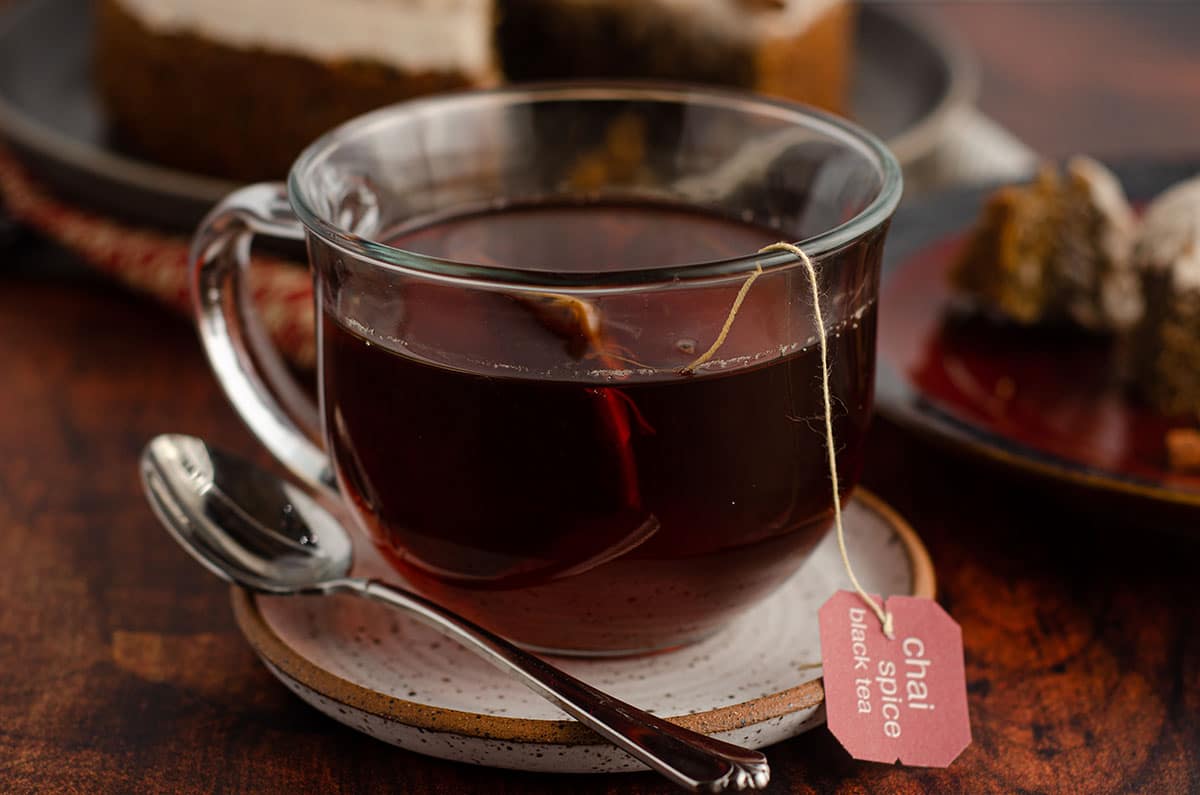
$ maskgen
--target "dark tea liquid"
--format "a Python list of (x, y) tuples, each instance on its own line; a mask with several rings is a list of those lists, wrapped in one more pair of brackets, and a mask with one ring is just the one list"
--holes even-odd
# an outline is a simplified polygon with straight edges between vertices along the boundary
[[(631, 652), (677, 645), (706, 635), (789, 577), (830, 525), (832, 504), (823, 438), (819, 353), (815, 341), (776, 339), (781, 282), (763, 279), (751, 289), (727, 343), (709, 368), (689, 375), (679, 371), (713, 343), (739, 285), (670, 295), (650, 292), (626, 298), (626, 306), (653, 304), (635, 324), (614, 304), (601, 304), (603, 343), (581, 331), (582, 315), (545, 300), (414, 281), (374, 306), (372, 318), (354, 317), (354, 307), (323, 307), (324, 417), (340, 479), (381, 551), (419, 590), (482, 624), (524, 644), (548, 649)], [(449, 220), (391, 241), (398, 247), (455, 259), (531, 268), (590, 271), (703, 261), (743, 255), (779, 238), (778, 232), (688, 211), (652, 206), (528, 207)], [(873, 387), (875, 311), (873, 302), (828, 331), (840, 473), (846, 488), (856, 480)]]

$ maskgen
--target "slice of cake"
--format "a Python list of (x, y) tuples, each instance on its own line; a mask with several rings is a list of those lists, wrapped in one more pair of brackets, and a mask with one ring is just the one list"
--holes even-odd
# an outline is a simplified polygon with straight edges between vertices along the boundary
[(844, 110), (848, 94), (853, 28), (853, 6), (842, 0), (539, 0), (498, 0), (498, 48), (506, 76), (512, 80), (603, 78), (650, 78), (732, 86), (817, 105), (835, 111)]
[(1200, 176), (1173, 187), (1153, 202), (1146, 211), (1134, 251), (1133, 260), (1141, 281), (1146, 310), (1143, 318), (1129, 337), (1127, 364), (1134, 390), (1162, 413), (1169, 415), (1190, 415), (1193, 420), (1200, 411)]
[(101, 0), (98, 4), (96, 70), (99, 90), (120, 143), (159, 162), (198, 172), (245, 180), (282, 178), (300, 149), (339, 123), (372, 109), (421, 94), (496, 83), (497, 77), (492, 48), (493, 0), (127, 0)]
[(98, 0), (96, 70), (99, 90), (119, 142), (136, 153), (186, 170), (244, 180), (282, 178), (302, 147), (341, 122), (371, 109), (421, 94), (529, 79), (648, 78), (712, 83), (755, 90), (839, 110), (844, 108), (850, 74), (853, 14), (846, 0), (251, 0)]
[(1056, 230), (1061, 224), (1060, 179), (1056, 171), (1044, 167), (1031, 185), (1002, 187), (987, 199), (980, 219), (965, 245), (951, 272), (952, 284), (986, 310), (1024, 325), (1033, 324), (1053, 315), (1056, 296), (1051, 264), (1055, 247)]
[(1130, 327), (1141, 315), (1141, 298), (1129, 258), (1138, 223), (1118, 180), (1106, 167), (1088, 157), (1072, 158), (1063, 174), (1045, 167), (1031, 185), (1003, 187), (989, 197), (980, 220), (951, 271), (952, 284), (986, 310), (1022, 325), (1065, 322), (1098, 332), (1118, 331)]

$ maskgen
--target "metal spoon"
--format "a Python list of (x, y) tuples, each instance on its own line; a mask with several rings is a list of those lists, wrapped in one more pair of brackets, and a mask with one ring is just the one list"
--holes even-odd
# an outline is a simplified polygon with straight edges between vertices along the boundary
[(415, 594), (371, 579), (347, 577), (353, 559), (350, 538), (341, 524), (303, 491), (239, 458), (212, 448), (200, 439), (182, 435), (157, 436), (143, 451), (140, 468), (145, 492), (158, 518), (184, 548), (213, 573), (250, 590), (277, 595), (351, 593), (398, 607), (481, 656), (671, 781), (694, 791), (720, 792), (729, 789), (762, 789), (770, 779), (765, 755), (687, 730), (613, 698), (488, 631)]

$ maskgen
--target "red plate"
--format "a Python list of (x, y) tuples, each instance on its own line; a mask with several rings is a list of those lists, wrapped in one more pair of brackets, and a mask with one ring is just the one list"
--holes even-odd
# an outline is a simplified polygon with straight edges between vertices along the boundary
[[(1200, 507), (1200, 476), (1170, 472), (1166, 466), (1165, 431), (1188, 423), (1162, 417), (1131, 398), (1118, 380), (1112, 341), (1070, 330), (1022, 329), (973, 317), (954, 304), (946, 279), (950, 266), (989, 189), (950, 191), (905, 207), (897, 215), (887, 253), (880, 310), (878, 407), (884, 416), (959, 447), (1046, 478), (1069, 481), (1079, 486), (1177, 505)], [(1134, 202), (1144, 202), (1175, 182), (1200, 172), (1200, 164), (1137, 164), (1116, 168)]]

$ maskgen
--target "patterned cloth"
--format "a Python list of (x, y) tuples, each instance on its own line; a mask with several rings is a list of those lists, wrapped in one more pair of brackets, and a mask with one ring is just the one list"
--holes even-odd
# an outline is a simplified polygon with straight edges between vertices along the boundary
[[(0, 197), (8, 214), (75, 253), (85, 263), (135, 290), (190, 316), (192, 312), (191, 288), (188, 267), (189, 242), (179, 237), (125, 224), (73, 206), (51, 196), (27, 172), (11, 153), (0, 147)], [(311, 281), (305, 268), (279, 259), (255, 256), (251, 269), (250, 288), (266, 328), (287, 358), (299, 368), (312, 368), (315, 362), (314, 325)]]

